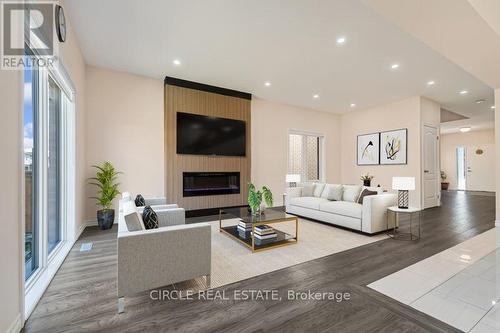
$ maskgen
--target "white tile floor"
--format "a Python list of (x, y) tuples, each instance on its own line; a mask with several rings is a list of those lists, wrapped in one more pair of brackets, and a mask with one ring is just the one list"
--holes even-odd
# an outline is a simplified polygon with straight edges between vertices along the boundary
[(444, 251), (388, 276), (369, 285), (369, 287), (466, 332), (481, 333), (486, 332), (491, 333), (500, 332), (500, 228), (497, 227)]

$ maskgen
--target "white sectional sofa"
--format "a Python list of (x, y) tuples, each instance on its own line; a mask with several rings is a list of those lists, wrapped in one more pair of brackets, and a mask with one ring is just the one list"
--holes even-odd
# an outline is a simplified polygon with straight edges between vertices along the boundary
[[(397, 204), (397, 195), (393, 193), (384, 193), (380, 187), (366, 187), (355, 185), (327, 184), (320, 183), (311, 183), (287, 189), (286, 204), (286, 212), (295, 215), (348, 228), (360, 231), (364, 233), (371, 234), (377, 233), (387, 229), (387, 208)], [(357, 202), (360, 194), (365, 189), (376, 192), (378, 192), (374, 195), (364, 196), (362, 204)], [(332, 197), (332, 188), (335, 188), (334, 192)], [(389, 223), (390, 229), (393, 223)]]

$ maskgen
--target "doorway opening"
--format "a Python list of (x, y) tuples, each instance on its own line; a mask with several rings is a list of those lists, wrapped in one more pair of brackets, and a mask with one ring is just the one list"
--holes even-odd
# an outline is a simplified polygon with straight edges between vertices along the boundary
[(456, 156), (457, 184), (457, 190), (465, 191), (466, 189), (466, 148), (464, 147), (457, 147), (456, 150)]

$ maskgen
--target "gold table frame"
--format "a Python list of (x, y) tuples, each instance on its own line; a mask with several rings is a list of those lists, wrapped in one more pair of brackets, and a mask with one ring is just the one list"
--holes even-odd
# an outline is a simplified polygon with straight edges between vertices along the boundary
[[(243, 239), (231, 233), (225, 229), (222, 225), (222, 214), (226, 211), (223, 209), (219, 209), (219, 231), (229, 236), (245, 246), (251, 249), (252, 253), (260, 252), (263, 251), (279, 247), (296, 244), (298, 241), (298, 234), (299, 230), (298, 225), (298, 217), (290, 215), (289, 217), (275, 219), (264, 221), (256, 222), (252, 222), (251, 245)], [(256, 226), (283, 223), (288, 222), (295, 222), (295, 237), (274, 242), (278, 244), (269, 243), (261, 246), (263, 248), (256, 248), (255, 239), (255, 235), (254, 230)], [(228, 212), (226, 213), (234, 216), (235, 215)], [(235, 216), (235, 218), (239, 218), (241, 217)], [(278, 230), (279, 232), (284, 233), (284, 232)]]

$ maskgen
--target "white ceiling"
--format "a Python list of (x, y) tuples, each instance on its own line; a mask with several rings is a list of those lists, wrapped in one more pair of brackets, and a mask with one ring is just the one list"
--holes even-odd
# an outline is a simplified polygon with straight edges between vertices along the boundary
[(492, 120), (490, 115), (486, 114), (478, 114), (472, 118), (447, 122), (441, 124), (440, 132), (441, 134), (458, 133), (461, 127), (471, 127), (471, 131), (491, 130), (495, 129), (494, 128), (494, 119)]
[[(437, 101), (447, 109), (473, 118), (478, 117), (492, 121), (494, 112), (489, 108), (493, 103), (493, 90), (419, 41), (387, 21), (357, 0), (338, 0), (332, 1), (306, 0), (147, 0), (66, 0), (67, 16), (77, 34), (82, 51), (88, 64), (162, 79), (167, 75), (248, 92), (265, 99), (336, 113), (352, 112), (350, 104), (355, 103), (358, 110), (395, 101), (415, 95), (422, 95)], [(336, 45), (336, 38), (344, 35), (347, 40), (343, 46)], [(401, 64), (398, 70), (390, 70), (393, 63)], [(182, 64), (176, 67), (171, 62), (178, 58)], [(486, 99), (484, 104), (475, 104), (476, 99)], [(468, 95), (458, 95), (460, 90), (468, 90)], [(429, 79), (437, 83), (433, 86), (426, 85)], [(263, 84), (267, 81), (272, 82), (269, 88)], [(313, 94), (320, 94), (319, 99), (312, 98)]]

